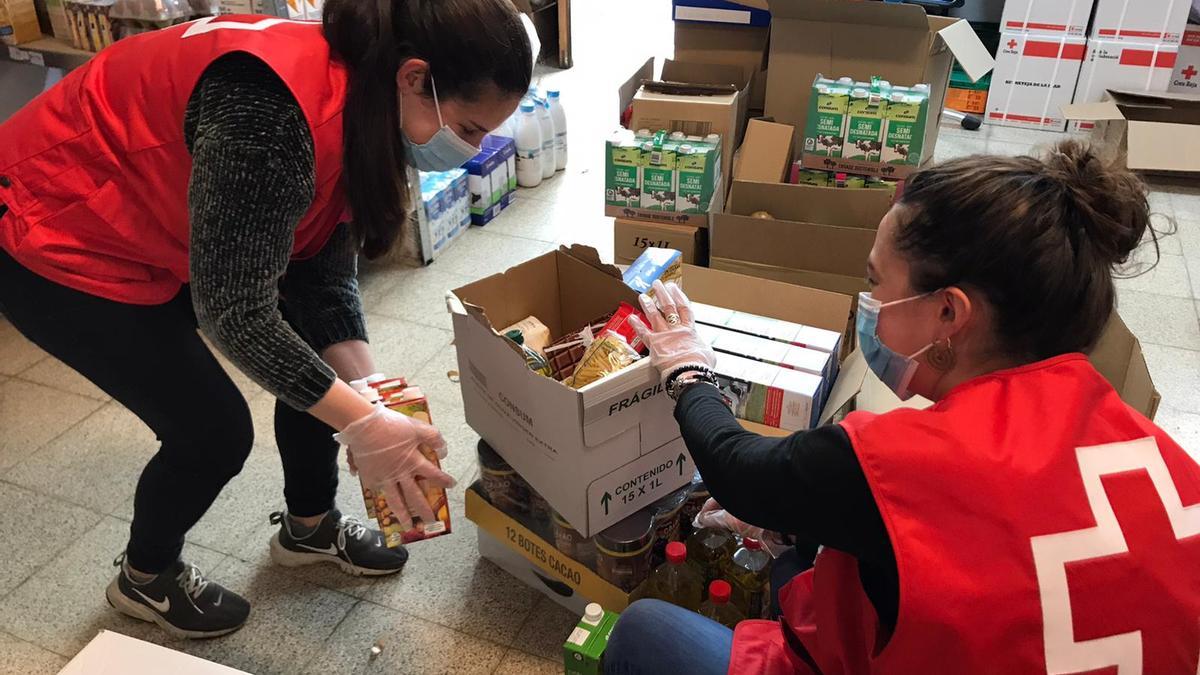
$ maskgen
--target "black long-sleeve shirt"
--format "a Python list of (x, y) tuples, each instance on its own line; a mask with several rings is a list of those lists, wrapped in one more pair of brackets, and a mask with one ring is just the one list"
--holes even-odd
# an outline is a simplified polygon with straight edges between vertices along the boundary
[[(191, 293), (200, 329), (236, 366), (279, 399), (298, 409), (310, 408), (331, 388), (336, 376), (316, 353), (330, 344), (367, 337), (357, 282), (357, 246), (347, 226), (340, 225), (323, 249), (309, 260), (290, 261), (296, 225), (310, 206), (315, 193), (315, 164), (312, 138), (303, 113), (287, 86), (261, 59), (239, 51), (217, 59), (205, 71), (189, 99), (183, 121), (185, 137), (193, 162), (189, 188)], [(280, 312), (280, 296), (286, 301), (291, 326)]]
[(829, 425), (779, 438), (764, 437), (745, 430), (732, 414), (717, 388), (698, 384), (685, 389), (674, 411), (685, 442), (713, 498), (732, 515), (748, 523), (850, 554), (858, 559), (861, 583), (877, 612), (886, 634), (895, 628), (899, 599), (898, 573), (894, 551), (874, 497), (846, 432), (839, 425)]

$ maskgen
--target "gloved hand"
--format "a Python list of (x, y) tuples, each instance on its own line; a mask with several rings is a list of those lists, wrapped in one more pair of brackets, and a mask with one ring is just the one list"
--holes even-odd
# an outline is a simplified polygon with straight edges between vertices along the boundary
[(412, 527), (411, 516), (416, 515), (425, 523), (432, 523), (435, 515), (416, 481), (418, 477), (445, 488), (453, 487), (456, 482), (453, 477), (434, 466), (419, 450), (422, 445), (439, 452), (445, 448), (444, 439), (434, 427), (381, 405), (376, 405), (372, 413), (352, 423), (333, 437), (348, 447), (352, 471), (357, 473), (365, 485), (378, 487), (383, 493), (389, 506), (405, 530)]
[(693, 526), (699, 528), (704, 527), (728, 530), (735, 533), (744, 538), (758, 539), (762, 544), (764, 548), (772, 558), (777, 558), (792, 545), (784, 541), (781, 535), (744, 522), (725, 511), (715, 500), (710, 498), (705, 503), (693, 521)]
[(694, 319), (688, 298), (674, 282), (665, 285), (656, 280), (653, 285), (654, 299), (643, 293), (638, 297), (650, 326), (646, 326), (634, 315), (628, 321), (649, 349), (651, 361), (664, 378), (682, 366), (689, 365), (703, 366), (711, 369), (715, 367), (715, 353), (696, 332)]

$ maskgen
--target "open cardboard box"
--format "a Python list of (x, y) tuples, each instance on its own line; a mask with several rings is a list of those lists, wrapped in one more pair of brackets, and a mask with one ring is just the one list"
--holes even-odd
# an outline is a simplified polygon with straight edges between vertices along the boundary
[(769, 26), (704, 23), (675, 20), (674, 25), (674, 58), (679, 61), (736, 66), (742, 70), (742, 79), (752, 82), (747, 103), (748, 110), (761, 111), (765, 104)]
[[(577, 391), (529, 370), (520, 352), (494, 331), (532, 315), (542, 319), (554, 339), (614, 310), (621, 300), (636, 305), (636, 293), (624, 285), (616, 267), (601, 263), (594, 249), (578, 245), (551, 252), (451, 292), (448, 298), (454, 328), (466, 421), (576, 529), (589, 537), (689, 482), (694, 470), (673, 415), (674, 406), (660, 384), (659, 375), (646, 359)], [(693, 300), (849, 334), (852, 300), (849, 296), (685, 265), (683, 283)], [(837, 386), (829, 401), (836, 402)]]
[(630, 265), (648, 248), (662, 248), (679, 250), (683, 254), (682, 261), (687, 264), (704, 266), (708, 263), (707, 240), (707, 229), (693, 226), (641, 221), (618, 218), (614, 220), (614, 262), (620, 265)]
[(1200, 173), (1200, 95), (1177, 93), (1155, 93), (1109, 90), (1102, 102), (1067, 105), (1062, 108), (1067, 120), (1097, 123), (1092, 135), (1115, 157), (1123, 160), (1129, 169), (1146, 173), (1188, 177)]

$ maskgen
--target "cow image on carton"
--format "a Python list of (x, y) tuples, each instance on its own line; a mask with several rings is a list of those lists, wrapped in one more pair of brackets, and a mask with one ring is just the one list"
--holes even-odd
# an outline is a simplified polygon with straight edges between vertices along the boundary
[(813, 85), (803, 147), (804, 152), (818, 156), (840, 158), (843, 154), (843, 145), (845, 141), (848, 107), (850, 100), (850, 90), (840, 86), (834, 81), (819, 75)]

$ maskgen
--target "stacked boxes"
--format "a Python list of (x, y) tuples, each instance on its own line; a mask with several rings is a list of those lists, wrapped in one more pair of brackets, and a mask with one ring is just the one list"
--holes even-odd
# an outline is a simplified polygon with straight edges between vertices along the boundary
[(429, 229), (433, 255), (435, 256), (444, 250), (468, 228), (471, 222), (470, 204), (467, 172), (463, 169), (456, 169), (445, 172), (420, 172), (420, 181), (422, 204), (426, 223)]
[(1060, 108), (1071, 102), (1085, 50), (1086, 41), (1083, 37), (1051, 36), (1012, 32), (1002, 34), (988, 98), (986, 121), (991, 124), (1057, 131), (1063, 131), (1067, 124)]
[(1200, 25), (1190, 23), (1185, 30), (1180, 48), (1179, 54), (1169, 87), (1169, 91), (1196, 94), (1200, 85), (1200, 42)]
[(703, 137), (660, 131), (653, 133), (643, 129), (637, 133), (622, 128), (606, 141), (605, 206), (632, 207), (655, 211), (701, 214), (708, 212), (720, 183), (721, 138), (714, 134)]
[(499, 215), (502, 210), (510, 205), (516, 186), (515, 163), (515, 143), (511, 138), (487, 136), (481, 151), (464, 165), (468, 175), (468, 186), (470, 194), (470, 221), (476, 225), (485, 225)]

